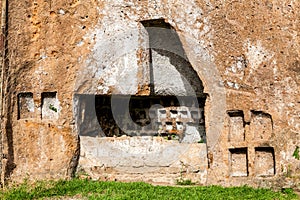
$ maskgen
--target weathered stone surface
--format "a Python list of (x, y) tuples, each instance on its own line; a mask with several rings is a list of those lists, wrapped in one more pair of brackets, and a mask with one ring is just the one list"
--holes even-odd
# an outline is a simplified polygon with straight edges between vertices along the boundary
[[(8, 22), (1, 27), (7, 27), (1, 59), (5, 59), (1, 68), (3, 90), (1, 127), (3, 152), (1, 181), (8, 180), (19, 181), (28, 176), (30, 179), (61, 178), (70, 177), (76, 168), (80, 149), (80, 168), (88, 169), (92, 176), (113, 179), (139, 180), (174, 183), (180, 173), (180, 160), (187, 166), (185, 177), (205, 184), (275, 186), (287, 184), (293, 186), (300, 174), (300, 161), (293, 155), (300, 142), (299, 94), (300, 66), (299, 48), (300, 6), (299, 1), (238, 1), (230, 2), (193, 0), (188, 2), (180, 0), (146, 1), (127, 0), (121, 1), (74, 0), (26, 1), (10, 0), (8, 4)], [(81, 137), (79, 142), (79, 134), (84, 132), (85, 128), (78, 129), (76, 94), (103, 95), (115, 94), (145, 96), (154, 94), (165, 95), (182, 95), (199, 94), (199, 91), (208, 94), (204, 108), (206, 140), (205, 144), (175, 144), (163, 151), (159, 151), (160, 158), (149, 156), (142, 157), (139, 153), (149, 151), (143, 146), (151, 141), (156, 151), (175, 141), (164, 141), (161, 137), (146, 138), (97, 138)], [(178, 54), (189, 62), (189, 67), (171, 61), (169, 56), (153, 51), (153, 72), (151, 76), (151, 65), (149, 49), (149, 34), (144, 25), (144, 21), (159, 19), (169, 24), (178, 36), (184, 55)], [(236, 162), (247, 162), (247, 176), (236, 178), (232, 176), (231, 169), (240, 168), (240, 165), (232, 165), (232, 159)], [(91, 121), (88, 134), (98, 135), (97, 120), (81, 110), (82, 119)], [(196, 154), (207, 144), (208, 162), (202, 166), (203, 156)], [(44, 92), (56, 93), (56, 99), (47, 103), (43, 102)], [(181, 155), (188, 155), (183, 158), (178, 153), (184, 145), (191, 146)], [(238, 149), (246, 149), (246, 159), (238, 153)], [(125, 151), (137, 153), (127, 159), (124, 154)], [(178, 43), (170, 49), (178, 53)], [(106, 149), (96, 156), (102, 145)], [(171, 164), (171, 158), (178, 158), (175, 163)], [(270, 161), (274, 159), (274, 173)], [(23, 98), (22, 94), (33, 93), (27, 97)], [(197, 77), (203, 83), (203, 89), (199, 84)], [(90, 155), (94, 159), (84, 161)], [(156, 168), (157, 173), (147, 171)], [(257, 162), (268, 162), (264, 166)], [(243, 113), (236, 116), (231, 113)]]
[[(93, 179), (103, 179), (107, 176), (107, 172), (110, 176), (114, 176), (118, 180), (122, 180), (125, 174), (130, 174), (129, 176), (139, 177), (140, 180), (146, 181), (151, 179), (154, 177), (162, 179), (169, 179), (168, 183), (175, 183), (177, 179), (189, 177), (194, 182), (198, 182), (202, 184), (206, 183), (207, 175), (207, 161), (206, 144), (189, 144), (179, 143), (178, 141), (166, 140), (162, 138), (154, 137), (126, 137), (113, 138), (104, 138), (100, 137), (96, 138), (92, 137), (81, 137), (81, 151), (86, 153), (80, 157), (79, 164), (80, 168), (92, 176)], [(106, 169), (113, 169), (109, 173)]]

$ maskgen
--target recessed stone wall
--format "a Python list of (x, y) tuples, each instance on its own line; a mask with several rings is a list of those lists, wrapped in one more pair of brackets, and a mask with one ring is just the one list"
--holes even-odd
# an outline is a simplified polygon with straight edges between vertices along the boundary
[(250, 130), (253, 137), (253, 140), (268, 140), (271, 138), (273, 130), (273, 124), (272, 119), (270, 115), (262, 112), (254, 112), (256, 111), (252, 112), (252, 118), (250, 124)]
[(231, 166), (230, 175), (234, 177), (243, 177), (248, 176), (248, 155), (247, 148), (234, 148), (236, 149), (231, 149), (229, 150), (230, 154), (230, 158)]
[(275, 168), (275, 164), (274, 149), (271, 147), (258, 147), (256, 148), (255, 149), (255, 174), (258, 176), (263, 177), (274, 176), (276, 171)]
[(236, 142), (245, 141), (245, 127), (244, 116), (243, 111), (230, 111), (228, 112), (229, 116), (229, 128), (230, 126), (229, 135), (229, 140), (233, 142), (236, 141)]
[[(190, 97), (179, 97), (180, 101), (175, 96), (161, 96), (143, 97), (133, 96), (129, 97), (119, 96), (99, 96), (95, 96), (95, 108), (97, 117), (101, 130), (99, 129), (99, 136), (104, 134), (109, 137), (126, 135), (131, 136), (139, 136), (143, 135), (154, 136), (164, 136), (182, 141), (197, 142), (205, 139), (205, 130), (203, 106), (204, 106), (205, 98), (194, 99)], [(117, 99), (118, 104), (112, 104), (111, 102), (112, 98)], [(80, 106), (78, 107), (84, 106), (85, 102), (79, 102)], [(188, 139), (190, 133), (194, 139)], [(124, 109), (126, 106), (128, 102), (128, 110)], [(90, 121), (86, 121), (82, 123), (90, 123)], [(83, 124), (78, 126), (84, 126)], [(121, 107), (117, 105), (122, 105)]]
[(41, 114), (42, 119), (58, 119), (58, 115), (60, 110), (59, 102), (57, 99), (57, 93), (55, 92), (46, 92), (42, 93), (42, 116)]
[(34, 105), (33, 94), (29, 92), (25, 93), (19, 93), (18, 96), (18, 119), (34, 118), (34, 114), (35, 106)]

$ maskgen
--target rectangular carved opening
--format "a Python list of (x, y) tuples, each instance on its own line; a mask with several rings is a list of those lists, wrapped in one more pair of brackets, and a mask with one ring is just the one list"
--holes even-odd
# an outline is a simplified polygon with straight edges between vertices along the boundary
[(176, 110), (170, 110), (170, 117), (172, 118), (176, 118), (178, 113), (178, 111)]
[(263, 111), (253, 111), (252, 109), (251, 113), (252, 112), (251, 118), (250, 129), (251, 135), (253, 136), (253, 140), (270, 140), (273, 130), (273, 122), (272, 117), (270, 114), (262, 112)]
[(234, 177), (244, 177), (248, 176), (248, 157), (247, 148), (236, 148), (232, 149), (229, 149), (230, 155), (230, 164), (231, 162), (230, 169), (230, 175)]
[(195, 119), (199, 119), (199, 111), (198, 110), (194, 111), (196, 110), (192, 111), (191, 112), (191, 117)]
[(24, 92), (26, 93), (19, 93), (18, 96), (18, 119), (22, 119), (33, 118), (34, 116), (34, 107), (33, 93), (29, 92)]
[(245, 139), (245, 127), (244, 116), (243, 111), (237, 110), (233, 111), (229, 111), (227, 112), (229, 117), (229, 141), (237, 142), (240, 141), (244, 141)]
[(274, 148), (272, 147), (256, 147), (255, 150), (255, 172), (256, 176), (266, 177), (267, 176), (271, 176), (275, 175), (276, 170), (275, 169), (275, 163)]
[(43, 92), (42, 95), (42, 119), (58, 119), (59, 109), (59, 102), (57, 98), (57, 92)]
[[(191, 101), (191, 97), (181, 97), (180, 104), (176, 96), (136, 96), (116, 95), (112, 96), (108, 95), (98, 95), (94, 96), (90, 95), (79, 95), (78, 106), (78, 115), (81, 119), (75, 120), (79, 122), (78, 127), (81, 130), (79, 135), (83, 136), (118, 137), (123, 135), (132, 136), (163, 136), (176, 135), (179, 137), (167, 137), (170, 138), (181, 138), (185, 141), (191, 143), (196, 143), (205, 140), (205, 124), (200, 124), (200, 120), (191, 118), (190, 110), (203, 110), (205, 99), (203, 98), (194, 98), (194, 101), (199, 101), (196, 103)], [(94, 123), (94, 117), (98, 121), (98, 125)], [(192, 107), (192, 105), (199, 105), (200, 108)], [(193, 127), (187, 124), (193, 122)], [(91, 98), (85, 103), (83, 100)], [(204, 115), (200, 117), (204, 119)]]
[(188, 117), (188, 113), (187, 110), (181, 110), (180, 113), (179, 113), (181, 118), (187, 118)]

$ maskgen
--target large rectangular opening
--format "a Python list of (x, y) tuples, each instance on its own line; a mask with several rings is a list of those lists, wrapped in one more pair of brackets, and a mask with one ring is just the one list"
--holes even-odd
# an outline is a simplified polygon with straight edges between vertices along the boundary
[[(188, 143), (205, 142), (205, 126), (204, 111), (205, 97), (195, 97), (157, 96), (144, 96), (106, 95), (76, 95), (77, 100), (79, 129), (83, 131), (80, 135), (96, 137), (118, 137), (126, 135), (127, 136), (162, 136), (169, 140), (177, 140), (184, 141)], [(95, 124), (95, 120), (91, 118), (94, 114), (99, 124)], [(94, 129), (89, 132), (88, 129)]]
[(166, 136), (170, 139), (178, 139), (182, 138), (187, 126), (191, 125), (204, 132), (199, 132), (199, 137), (205, 136), (205, 129), (199, 127), (204, 125), (204, 113), (203, 111), (205, 99), (197, 98), (181, 97), (181, 102), (174, 96), (131, 96), (129, 103), (129, 116), (126, 112), (126, 109), (122, 106), (126, 106), (126, 99), (122, 96), (117, 96), (118, 105), (112, 105), (111, 100), (111, 96), (97, 95), (95, 98), (95, 107), (98, 120), (104, 134), (108, 137), (127, 135), (128, 136)]

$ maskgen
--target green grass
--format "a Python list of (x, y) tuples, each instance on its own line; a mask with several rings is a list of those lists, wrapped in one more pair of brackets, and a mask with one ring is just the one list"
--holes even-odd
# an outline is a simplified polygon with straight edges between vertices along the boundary
[(77, 179), (67, 181), (62, 180), (58, 181), (39, 182), (30, 185), (25, 183), (16, 187), (12, 187), (1, 190), (0, 199), (42, 199), (52, 197), (58, 198), (64, 196), (72, 197), (76, 195), (80, 199), (161, 199), (159, 200), (168, 199), (211, 199), (215, 200), (222, 199), (254, 199), (258, 200), (275, 199), (281, 200), (282, 199), (297, 199), (297, 195), (294, 194), (292, 190), (288, 190), (281, 192), (276, 192), (266, 189), (254, 189), (246, 186), (238, 187), (225, 188), (218, 186), (210, 186), (206, 187), (200, 186), (180, 187), (162, 186), (155, 186), (148, 184), (139, 182), (133, 183), (109, 182), (105, 182)]

